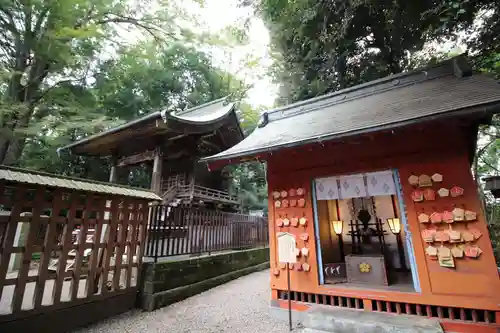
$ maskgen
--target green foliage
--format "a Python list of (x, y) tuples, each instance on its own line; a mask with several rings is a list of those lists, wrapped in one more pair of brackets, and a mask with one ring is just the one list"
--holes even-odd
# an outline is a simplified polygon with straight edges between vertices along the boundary
[(235, 166), (229, 166), (225, 168), (231, 173), (232, 180), (231, 187), (232, 193), (237, 192), (242, 202), (242, 209), (245, 213), (251, 210), (263, 210), (266, 214), (268, 209), (267, 204), (267, 187), (265, 169), (264, 164), (257, 162), (249, 162)]
[[(242, 164), (229, 166), (225, 168), (231, 175), (230, 192), (237, 192), (241, 200), (241, 207), (244, 212), (255, 210), (263, 210), (266, 214), (268, 210), (267, 203), (267, 197), (268, 193), (267, 188), (265, 165), (259, 162), (248, 162)], [(240, 115), (239, 113), (240, 123), (245, 136), (249, 135), (257, 126), (259, 120), (260, 112), (264, 110), (264, 107), (260, 107), (255, 110), (248, 104), (243, 102), (239, 104)]]
[(270, 29), (274, 47), (278, 50), (283, 58), (278, 78), (285, 88), (281, 93), (284, 102), (305, 99), (400, 71), (407, 66), (406, 53), (421, 48), (425, 41), (426, 31), (419, 28), (425, 24), (430, 25), (434, 23), (434, 19), (423, 22), (421, 16), (428, 7), (427, 1), (343, 1), (295, 1), (263, 0), (259, 8)]
[(165, 32), (172, 22), (164, 11), (165, 7), (151, 14), (142, 9), (148, 8), (148, 4), (141, 2), (140, 6), (124, 1), (101, 0), (93, 1), (82, 0), (18, 1), (0, 0), (0, 7), (0, 78), (0, 99), (2, 107), (0, 111), (0, 164), (17, 164), (27, 142), (31, 125), (43, 119), (51, 122), (68, 121), (78, 123), (85, 119), (102, 120), (102, 115), (91, 115), (86, 111), (96, 108), (85, 108), (85, 111), (75, 107), (71, 100), (83, 98), (88, 86), (88, 73), (92, 71), (119, 34), (132, 26), (154, 35), (158, 39), (168, 36)]
[(241, 126), (243, 131), (245, 135), (249, 135), (257, 127), (261, 111), (265, 110), (266, 108), (262, 106), (255, 109), (249, 104), (242, 101), (239, 105), (239, 113), (240, 111), (239, 117)]
[[(150, 43), (144, 43), (125, 50), (115, 59), (106, 61), (89, 77), (94, 84), (81, 88), (79, 95), (72, 93), (70, 98), (63, 89), (51, 91), (54, 102), (66, 104), (72, 108), (65, 113), (51, 111), (51, 116), (31, 126), (22, 160), (21, 165), (51, 172), (70, 174), (102, 180), (106, 180), (109, 172), (109, 161), (105, 160), (63, 155), (59, 159), (56, 153), (57, 148), (88, 135), (164, 108), (187, 108), (229, 95), (238, 96), (247, 88), (241, 81), (213, 66), (207, 55), (192, 48), (176, 43), (169, 47), (161, 48)], [(138, 169), (130, 174), (129, 183), (141, 186), (149, 186), (149, 180), (145, 170)], [(252, 110), (247, 106), (245, 112), (247, 119), (252, 119)], [(97, 110), (101, 118), (89, 117), (98, 113), (92, 110)], [(73, 110), (85, 111), (71, 114)]]
[(500, 51), (498, 52), (486, 52), (482, 54), (476, 58), (476, 67), (481, 71), (487, 73), (491, 75), (497, 79), (500, 79)]
[(281, 84), (280, 103), (302, 100), (413, 68), (420, 63), (412, 56), (422, 49), (426, 43), (454, 37), (457, 30), (471, 28), (477, 14), (494, 5), (495, 1), (436, 1), (432, 0), (420, 1), (397, 0), (385, 1), (363, 0), (331, 1), (327, 0), (315, 1), (260, 0), (253, 4), (270, 29), (274, 51), (279, 53), (275, 70), (275, 78)]
[(497, 264), (500, 264), (500, 204), (496, 203), (492, 198), (488, 198), (491, 199), (487, 201), (486, 210), (486, 215), (489, 222), (489, 230), (491, 238), (495, 256), (497, 260)]
[[(490, 125), (486, 126), (482, 126), (479, 130), (478, 148), (476, 154), (473, 169), (475, 176), (478, 181), (485, 176), (492, 175), (500, 175), (500, 119), (499, 115), (495, 115)], [(483, 198), (489, 224), (489, 228), (494, 249), (498, 264), (500, 265), (500, 203), (494, 199), (492, 195), (483, 191), (483, 187), (479, 186), (480, 193)], [(500, 53), (485, 51), (476, 58), (476, 67), (480, 70), (500, 79)]]
[(94, 89), (101, 107), (106, 110), (108, 116), (127, 120), (131, 120), (162, 108), (181, 109), (192, 107), (215, 99), (233, 94), (237, 96), (247, 88), (243, 82), (213, 66), (208, 56), (204, 53), (190, 47), (177, 43), (165, 48), (150, 43), (140, 44), (125, 52), (118, 59), (108, 61), (102, 65), (95, 78), (96, 82)]

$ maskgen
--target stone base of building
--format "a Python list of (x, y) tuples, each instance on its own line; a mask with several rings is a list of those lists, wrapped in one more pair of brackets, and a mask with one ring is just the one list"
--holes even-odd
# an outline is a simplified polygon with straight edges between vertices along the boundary
[[(422, 318), (413, 316), (379, 313), (361, 310), (338, 308), (333, 308), (315, 304), (298, 304), (293, 301), (292, 310), (292, 320), (294, 327), (301, 328), (303, 332), (323, 332), (346, 333), (392, 333), (396, 332), (401, 333), (443, 333), (444, 331), (438, 319), (428, 318)], [(271, 316), (284, 320), (288, 320), (288, 310), (286, 301), (277, 301), (273, 300), (271, 303)]]
[(202, 257), (154, 263), (144, 263), (143, 277), (139, 286), (138, 307), (146, 311), (151, 311), (182, 300), (229, 281), (251, 273), (269, 268), (269, 248), (259, 248), (249, 250), (235, 251)]

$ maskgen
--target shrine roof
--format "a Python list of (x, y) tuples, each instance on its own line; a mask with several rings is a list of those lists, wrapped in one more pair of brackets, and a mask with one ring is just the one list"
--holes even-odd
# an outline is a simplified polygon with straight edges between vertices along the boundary
[[(111, 155), (119, 149), (126, 150), (128, 146), (137, 143), (141, 140), (141, 145), (150, 145), (154, 146), (154, 142), (158, 142), (158, 138), (172, 136), (209, 133), (217, 130), (223, 126), (230, 125), (236, 128), (236, 135), (240, 138), (236, 141), (242, 140), (243, 136), (236, 114), (236, 108), (235, 103), (227, 102), (227, 98), (222, 98), (205, 104), (184, 110), (176, 111), (165, 110), (154, 112), (140, 118), (94, 135), (89, 136), (58, 149), (58, 152), (67, 150), (75, 154), (104, 156)], [(145, 151), (148, 147), (143, 147)]]
[(205, 162), (227, 161), (236, 162), (280, 149), (385, 130), (447, 117), (475, 116), (483, 119), (500, 110), (500, 86), (497, 81), (487, 75), (473, 72), (462, 55), (426, 68), (390, 76), (342, 90), (265, 112), (261, 116), (261, 121), (257, 129), (246, 138), (234, 146), (222, 152), (202, 159)]

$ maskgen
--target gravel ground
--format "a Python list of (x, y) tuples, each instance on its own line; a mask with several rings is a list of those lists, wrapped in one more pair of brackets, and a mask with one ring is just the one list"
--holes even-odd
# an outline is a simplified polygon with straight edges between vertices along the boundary
[(73, 333), (180, 333), (184, 332), (197, 333), (281, 333), (289, 332), (287, 323), (269, 317), (269, 306), (270, 300), (269, 279), (270, 275), (269, 270), (265, 270), (245, 276), (170, 306), (151, 312), (132, 311), (80, 330)]

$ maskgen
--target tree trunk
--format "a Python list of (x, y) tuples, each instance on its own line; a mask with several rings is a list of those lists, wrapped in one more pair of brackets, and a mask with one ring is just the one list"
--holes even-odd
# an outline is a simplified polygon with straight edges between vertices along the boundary
[(29, 103), (21, 116), (13, 117), (14, 123), (10, 126), (11, 135), (0, 141), (0, 164), (9, 165), (17, 165), (21, 156), (23, 151), (26, 144), (26, 139), (24, 134), (19, 134), (15, 135), (15, 131), (27, 127), (33, 114), (35, 107), (33, 103)]
[(5, 164), (4, 162), (9, 146), (9, 139), (7, 136), (3, 135), (0, 138), (0, 165)]
[(24, 138), (16, 138), (12, 140), (11, 140), (7, 150), (7, 152), (2, 164), (9, 166), (17, 166), (18, 164), (26, 143)]

